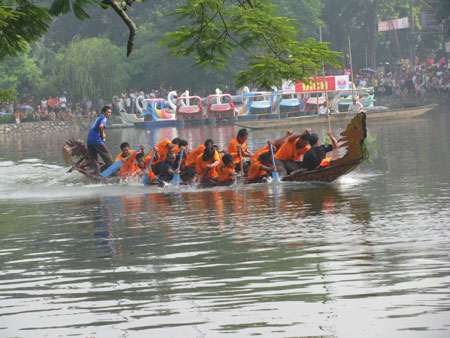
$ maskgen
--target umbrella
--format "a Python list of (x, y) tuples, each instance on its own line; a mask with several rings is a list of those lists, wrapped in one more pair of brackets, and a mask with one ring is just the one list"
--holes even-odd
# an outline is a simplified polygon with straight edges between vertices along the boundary
[(374, 73), (376, 72), (372, 69), (368, 67), (366, 67), (362, 69), (361, 68), (360, 72), (367, 73)]
[(27, 109), (33, 111), (34, 111), (33, 107), (32, 107), (29, 105), (22, 105), (18, 108), (23, 109)]

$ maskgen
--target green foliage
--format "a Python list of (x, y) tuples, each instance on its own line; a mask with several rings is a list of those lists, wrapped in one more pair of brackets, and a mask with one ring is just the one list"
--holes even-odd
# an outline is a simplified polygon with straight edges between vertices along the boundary
[(329, 50), (325, 43), (319, 43), (312, 39), (304, 39), (298, 25), (294, 20), (280, 16), (278, 11), (271, 1), (265, 0), (251, 1), (237, 5), (233, 1), (211, 0), (188, 0), (185, 5), (178, 8), (174, 14), (181, 20), (187, 21), (189, 26), (179, 26), (176, 31), (167, 34), (159, 45), (167, 45), (173, 55), (184, 56), (195, 55), (197, 67), (213, 66), (222, 70), (229, 62), (231, 53), (237, 49), (245, 50), (249, 69), (240, 72), (237, 76), (236, 86), (243, 86), (252, 82), (263, 88), (269, 88), (273, 85), (280, 85), (283, 79), (291, 79), (300, 80), (321, 69), (321, 62), (334, 66), (339, 66), (338, 58), (339, 54)]
[(7, 115), (0, 115), (0, 124), (5, 123), (15, 123), (15, 118), (13, 114), (9, 114)]
[(327, 24), (321, 19), (321, 15), (324, 8), (324, 4), (323, 1), (311, 0), (298, 0), (294, 1), (288, 0), (275, 0), (272, 2), (277, 5), (279, 9), (281, 14), (290, 18), (297, 19), (301, 25), (301, 29), (305, 36), (316, 37), (318, 40), (319, 34), (319, 29), (320, 27), (324, 28)]
[(365, 139), (363, 143), (363, 158), (371, 164), (373, 164), (373, 162), (372, 158), (378, 155), (378, 151), (376, 150), (380, 147), (375, 143), (377, 137), (376, 134), (372, 134), (374, 135), (368, 135)]
[(243, 65), (242, 61), (235, 57), (224, 72), (215, 68), (210, 68), (198, 69), (190, 66), (196, 61), (191, 55), (185, 58), (180, 58), (174, 55), (168, 55), (165, 48), (155, 46), (163, 34), (161, 25), (149, 23), (140, 26), (137, 36), (136, 43), (137, 47), (128, 60), (128, 68), (132, 79), (128, 88), (148, 89), (157, 88), (161, 85), (167, 88), (171, 87), (180, 91), (187, 89), (194, 91), (200, 89), (208, 89), (211, 93), (215, 87), (233, 84), (233, 74), (237, 73), (236, 68)]
[(102, 3), (100, 2), (89, 0), (54, 0), (50, 8), (50, 14), (57, 16), (61, 14), (65, 14), (72, 10), (78, 19), (82, 20), (91, 18), (87, 12), (86, 13), (85, 7), (94, 4), (98, 4), (102, 5)]
[(35, 85), (39, 82), (42, 71), (36, 64), (35, 60), (30, 55), (28, 52), (15, 57), (5, 57), (0, 64), (0, 89), (2, 90), (11, 97), (16, 92), (23, 94), (27, 93), (31, 94)]
[(325, 135), (324, 140), (324, 144), (326, 147), (331, 144), (331, 139), (329, 135), (327, 135), (329, 134)]
[(6, 101), (15, 100), (17, 95), (17, 93), (10, 89), (0, 89), (0, 101)]
[(51, 16), (47, 7), (39, 6), (34, 5), (31, 1), (23, 0), (2, 0), (0, 4), (0, 60), (8, 55), (15, 56), (27, 50), (28, 42), (34, 41), (41, 36), (48, 30), (48, 26), (51, 20)]
[(109, 98), (118, 93), (126, 89), (129, 80), (129, 76), (125, 68), (125, 61), (118, 47), (112, 44), (108, 39), (100, 38), (94, 38), (82, 40), (75, 38), (69, 46), (62, 48), (55, 61), (58, 75), (59, 73), (58, 82), (60, 90), (67, 90), (75, 99), (84, 100), (90, 98)]

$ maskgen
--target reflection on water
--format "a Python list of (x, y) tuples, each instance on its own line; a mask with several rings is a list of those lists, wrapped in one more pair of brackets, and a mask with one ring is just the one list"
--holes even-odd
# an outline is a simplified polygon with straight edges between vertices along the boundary
[[(395, 124), (369, 125), (369, 132), (378, 135), (379, 155), (373, 166), (365, 165), (333, 184), (293, 184), (238, 186), (201, 190), (183, 187), (167, 189), (120, 185), (93, 185), (78, 176), (70, 175), (55, 154), (40, 154), (38, 142), (25, 144), (26, 153), (7, 149), (1, 143), (0, 175), (8, 178), (1, 183), (0, 254), (0, 337), (68, 337), (217, 337), (227, 335), (238, 337), (259, 335), (266, 337), (329, 336), (346, 337), (445, 337), (449, 335), (450, 295), (449, 231), (450, 199), (448, 116), (437, 114), (431, 118)], [(234, 127), (175, 129), (159, 130), (157, 138), (181, 135), (195, 146), (199, 137), (214, 137), (224, 144), (235, 131)], [(139, 143), (141, 137), (152, 143), (152, 132), (128, 130), (111, 133), (113, 138)], [(274, 131), (267, 134), (253, 133), (254, 148), (285, 131)]]

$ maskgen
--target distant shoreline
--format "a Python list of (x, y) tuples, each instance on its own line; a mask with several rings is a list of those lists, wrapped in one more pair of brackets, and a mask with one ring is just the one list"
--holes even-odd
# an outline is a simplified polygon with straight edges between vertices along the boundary
[(0, 124), (0, 134), (5, 136), (10, 135), (31, 134), (42, 133), (44, 134), (54, 132), (63, 132), (63, 131), (67, 132), (84, 130), (89, 129), (93, 119), (89, 119), (84, 119), (65, 121), (47, 121), (25, 122), (19, 124), (13, 123), (6, 123)]

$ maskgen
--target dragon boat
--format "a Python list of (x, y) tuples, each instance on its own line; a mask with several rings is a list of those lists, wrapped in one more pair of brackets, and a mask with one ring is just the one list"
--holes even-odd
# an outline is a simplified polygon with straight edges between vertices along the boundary
[[(367, 136), (366, 123), (366, 113), (357, 113), (352, 119), (344, 131), (340, 133), (341, 138), (337, 139), (341, 149), (345, 149), (345, 153), (342, 157), (332, 160), (330, 165), (326, 167), (321, 167), (314, 170), (299, 173), (281, 178), (281, 182), (332, 182), (353, 170), (365, 160), (364, 143)], [(93, 173), (91, 161), (88, 158), (88, 149), (82, 140), (78, 139), (71, 139), (66, 141), (62, 148), (62, 155), (65, 162), (72, 167), (69, 171), (77, 171), (95, 182), (116, 183), (120, 180), (118, 176), (111, 176), (104, 178)], [(201, 188), (209, 188), (217, 186), (232, 185), (236, 182), (220, 183), (213, 183), (210, 182), (196, 185)], [(243, 184), (252, 184), (257, 182), (244, 181)], [(157, 182), (153, 184), (161, 184)]]

